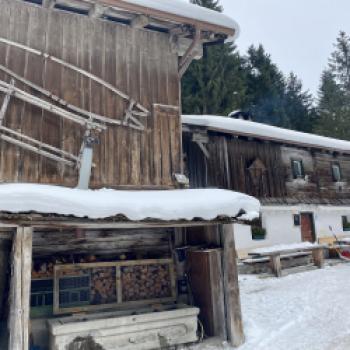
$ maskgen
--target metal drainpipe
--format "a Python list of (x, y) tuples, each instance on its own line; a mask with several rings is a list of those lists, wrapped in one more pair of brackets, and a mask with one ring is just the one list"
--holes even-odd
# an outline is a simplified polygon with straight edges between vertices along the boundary
[(84, 146), (81, 157), (81, 160), (79, 172), (79, 181), (77, 187), (78, 189), (82, 189), (86, 190), (89, 189), (89, 185), (91, 176), (93, 161), (93, 145), (97, 143), (97, 139), (91, 136), (86, 136), (84, 142)]

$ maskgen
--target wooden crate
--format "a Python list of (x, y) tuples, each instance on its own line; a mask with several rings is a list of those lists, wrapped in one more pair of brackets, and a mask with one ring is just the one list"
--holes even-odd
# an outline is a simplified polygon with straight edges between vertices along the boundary
[(170, 259), (157, 259), (153, 260), (141, 260), (117, 262), (90, 263), (86, 263), (63, 265), (56, 265), (54, 268), (54, 314), (62, 314), (104, 309), (111, 308), (125, 308), (137, 305), (144, 305), (169, 302), (176, 300), (176, 281), (173, 261)]

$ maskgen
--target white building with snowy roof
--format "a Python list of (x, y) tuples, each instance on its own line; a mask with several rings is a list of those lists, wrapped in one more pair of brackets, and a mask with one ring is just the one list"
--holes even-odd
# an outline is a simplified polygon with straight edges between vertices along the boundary
[(258, 198), (262, 204), (261, 220), (252, 226), (237, 226), (236, 234), (237, 248), (242, 256), (252, 248), (280, 244), (296, 243), (301, 241), (324, 242), (334, 240), (334, 234), (338, 237), (348, 236), (350, 227), (350, 142), (316, 135), (289, 130), (246, 120), (216, 116), (196, 116), (184, 115), (182, 119), (183, 129), (184, 150), (191, 187), (215, 187), (234, 190), (252, 195)]

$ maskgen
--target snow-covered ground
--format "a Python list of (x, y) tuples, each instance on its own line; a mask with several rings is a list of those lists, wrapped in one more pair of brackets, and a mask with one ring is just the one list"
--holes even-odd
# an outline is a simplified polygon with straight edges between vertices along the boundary
[[(340, 264), (335, 266), (291, 275), (281, 278), (262, 278), (258, 276), (244, 275), (240, 277), (241, 298), (245, 329), (247, 339), (245, 344), (238, 349), (241, 350), (350, 350), (350, 264)], [(198, 345), (196, 349), (212, 350), (221, 348), (228, 349), (228, 346)]]

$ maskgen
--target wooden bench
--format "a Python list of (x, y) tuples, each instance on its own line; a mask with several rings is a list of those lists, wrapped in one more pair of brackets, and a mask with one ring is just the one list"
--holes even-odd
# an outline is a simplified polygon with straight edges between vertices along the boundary
[[(242, 264), (246, 264), (265, 263), (270, 261), (270, 258), (267, 256), (257, 256), (253, 253), (249, 254), (253, 257), (249, 258), (247, 258), (242, 260)], [(309, 256), (311, 255), (311, 252), (297, 252), (295, 253), (285, 254), (281, 254), (280, 259), (281, 257), (281, 260), (285, 259), (298, 258)]]
[(277, 250), (271, 251), (267, 251), (263, 253), (251, 253), (248, 255), (253, 255), (251, 261), (258, 261), (262, 262), (262, 259), (266, 259), (266, 261), (270, 261), (272, 271), (277, 277), (281, 277), (282, 273), (281, 258), (285, 257), (289, 255), (292, 256), (292, 255), (297, 256), (298, 254), (302, 254), (311, 253), (313, 257), (314, 264), (319, 268), (324, 268), (324, 249), (327, 248), (323, 245), (316, 245), (312, 247), (302, 248), (296, 248)]

